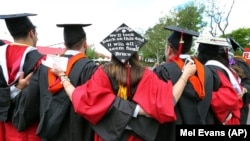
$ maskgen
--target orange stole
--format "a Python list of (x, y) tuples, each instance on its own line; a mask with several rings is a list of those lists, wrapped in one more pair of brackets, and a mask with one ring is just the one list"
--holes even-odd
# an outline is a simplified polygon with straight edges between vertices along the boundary
[[(51, 93), (54, 94), (61, 90), (63, 87), (62, 83), (61, 85), (61, 80), (52, 72), (51, 71), (50, 67), (48, 70), (48, 88)], [(72, 68), (72, 67), (75, 63), (77, 61), (82, 58), (86, 58), (86, 55), (82, 53), (80, 53), (70, 58), (70, 60), (68, 62), (67, 68), (65, 73), (66, 75), (67, 76), (68, 76)]]
[[(197, 72), (197, 76), (195, 75), (190, 76), (188, 80), (189, 80), (189, 81), (192, 85), (199, 98), (202, 99), (205, 97), (205, 74), (203, 64), (202, 64), (195, 58), (191, 58), (193, 59), (195, 64), (196, 64), (197, 69), (196, 74)], [(182, 59), (178, 58), (172, 60), (177, 64), (180, 69), (182, 69), (184, 65), (184, 63)]]

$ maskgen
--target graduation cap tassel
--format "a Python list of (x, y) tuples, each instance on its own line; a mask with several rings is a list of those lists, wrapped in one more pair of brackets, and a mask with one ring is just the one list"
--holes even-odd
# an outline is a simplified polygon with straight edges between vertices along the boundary
[(228, 59), (229, 57), (229, 49), (227, 48), (225, 48), (225, 52)]
[(183, 40), (183, 32), (182, 30), (179, 44), (178, 51), (176, 58), (179, 58), (180, 53), (181, 54), (183, 46), (184, 41)]
[(125, 65), (127, 66), (125, 66), (127, 70), (127, 76), (126, 80), (127, 86), (127, 97), (130, 97), (130, 88), (131, 74), (131, 65), (129, 64), (129, 60)]

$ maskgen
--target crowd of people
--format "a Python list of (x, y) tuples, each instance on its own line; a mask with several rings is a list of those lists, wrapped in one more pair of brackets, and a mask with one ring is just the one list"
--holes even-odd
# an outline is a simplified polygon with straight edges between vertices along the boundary
[[(37, 36), (36, 27), (28, 18), (37, 14), (26, 13), (8, 15), (0, 15), (0, 19), (5, 20), (6, 25), (13, 39), (13, 43), (0, 42), (0, 96), (0, 141), (7, 141), (167, 141), (176, 141), (176, 125), (246, 125), (250, 100), (250, 68), (245, 59), (239, 56), (229, 55), (228, 47), (235, 46), (235, 43), (215, 40), (211, 37), (206, 38), (199, 38), (199, 32), (176, 26), (168, 26), (164, 28), (172, 32), (166, 41), (165, 52), (166, 62), (157, 65), (152, 69), (142, 65), (139, 60), (138, 51), (147, 41), (124, 23), (100, 43), (112, 54), (110, 62), (98, 65), (86, 56), (87, 44), (87, 35), (84, 30), (89, 24), (57, 24), (56, 26), (63, 29), (63, 35), (65, 51), (60, 57), (67, 58), (67, 66), (65, 70), (59, 65), (55, 63), (52, 67), (43, 64), (49, 58), (36, 50)], [(194, 56), (189, 54), (193, 42), (196, 36), (198, 44), (198, 54)], [(120, 44), (114, 43), (116, 41)]]

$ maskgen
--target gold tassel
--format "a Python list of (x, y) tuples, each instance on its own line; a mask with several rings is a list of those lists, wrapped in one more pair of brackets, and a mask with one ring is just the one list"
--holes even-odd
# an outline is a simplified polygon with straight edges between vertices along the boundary
[(121, 84), (119, 84), (118, 96), (125, 100), (127, 100), (127, 87), (125, 87)]

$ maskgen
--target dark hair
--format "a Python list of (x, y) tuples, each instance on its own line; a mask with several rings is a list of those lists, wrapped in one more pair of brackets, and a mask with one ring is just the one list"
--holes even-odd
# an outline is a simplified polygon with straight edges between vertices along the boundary
[(225, 50), (224, 47), (220, 46), (213, 45), (207, 44), (199, 44), (198, 49), (198, 53), (197, 58), (200, 62), (204, 64), (209, 60), (216, 60), (220, 62), (224, 65), (228, 67), (229, 67), (229, 63), (228, 54)]
[(23, 31), (12, 35), (13, 38), (15, 39), (19, 39), (26, 38), (27, 37), (29, 32), (32, 31), (35, 33), (36, 33), (36, 27), (31, 27), (29, 30)]
[(81, 39), (83, 40), (77, 41), (79, 42), (65, 44), (68, 49), (77, 49), (77, 50), (81, 48), (84, 41), (85, 43), (86, 39), (86, 38)]
[[(183, 36), (184, 43), (182, 44), (182, 48), (181, 52), (182, 54), (187, 53), (189, 52), (192, 46), (193, 37), (189, 35), (185, 34)], [(174, 51), (176, 53), (178, 52), (180, 43), (180, 38), (179, 36), (182, 36), (180, 35), (176, 37), (169, 38), (171, 37), (171, 36), (168, 38), (168, 42), (171, 44), (169, 44), (170, 46)]]

